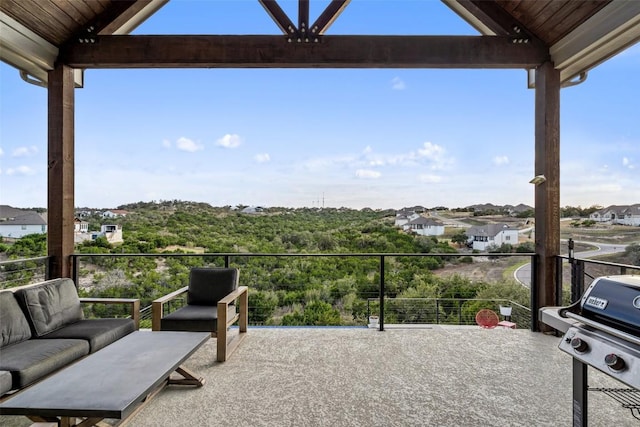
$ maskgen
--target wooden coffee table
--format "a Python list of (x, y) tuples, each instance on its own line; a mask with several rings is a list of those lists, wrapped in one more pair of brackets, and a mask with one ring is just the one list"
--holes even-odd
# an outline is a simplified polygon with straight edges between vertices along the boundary
[[(105, 424), (101, 421), (106, 418), (124, 420), (130, 416), (167, 384), (173, 384), (203, 386), (204, 381), (180, 365), (210, 338), (210, 332), (164, 332), (136, 331), (22, 391), (0, 403), (0, 415), (24, 415), (37, 422), (57, 422), (62, 426), (89, 426)], [(179, 373), (182, 378), (175, 379), (170, 377), (173, 372)]]

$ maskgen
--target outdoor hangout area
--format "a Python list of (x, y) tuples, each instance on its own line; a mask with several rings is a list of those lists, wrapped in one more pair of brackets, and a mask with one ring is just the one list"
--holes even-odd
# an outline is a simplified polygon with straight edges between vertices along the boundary
[[(139, 427), (165, 425), (188, 426), (292, 426), (467, 426), (494, 425), (517, 426), (571, 426), (571, 357), (557, 350), (558, 337), (528, 331), (502, 328), (486, 329), (479, 326), (430, 326), (397, 328), (389, 325), (384, 332), (360, 327), (328, 328), (253, 327), (232, 357), (223, 363), (215, 362), (216, 342), (210, 338), (182, 364), (203, 379), (204, 385), (200, 387), (173, 385), (166, 387), (126, 421), (126, 425)], [(591, 426), (607, 426), (633, 427), (639, 424), (630, 411), (601, 391), (590, 391), (589, 420)], [(590, 369), (590, 386), (599, 388), (620, 387), (611, 379)], [(30, 426), (31, 422), (24, 417), (2, 415), (1, 424), (8, 427)], [(118, 421), (106, 419), (110, 426)]]

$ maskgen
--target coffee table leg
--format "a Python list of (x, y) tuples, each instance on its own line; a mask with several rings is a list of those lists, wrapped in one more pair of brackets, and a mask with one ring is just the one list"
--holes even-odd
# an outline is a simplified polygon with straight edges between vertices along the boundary
[(178, 367), (175, 371), (179, 374), (184, 378), (182, 379), (169, 378), (168, 383), (170, 385), (194, 385), (200, 387), (204, 385), (205, 381), (203, 377), (198, 378), (195, 374), (190, 371), (186, 368), (182, 367)]

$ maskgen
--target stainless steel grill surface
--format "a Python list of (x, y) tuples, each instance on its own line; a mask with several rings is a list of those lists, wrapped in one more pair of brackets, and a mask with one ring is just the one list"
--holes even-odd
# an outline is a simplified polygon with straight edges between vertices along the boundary
[(580, 300), (568, 307), (546, 307), (541, 309), (539, 315), (541, 321), (564, 333), (558, 348), (573, 357), (573, 426), (587, 426), (587, 367), (590, 366), (635, 389), (640, 389), (640, 276), (635, 275), (603, 276), (595, 279), (585, 292)]

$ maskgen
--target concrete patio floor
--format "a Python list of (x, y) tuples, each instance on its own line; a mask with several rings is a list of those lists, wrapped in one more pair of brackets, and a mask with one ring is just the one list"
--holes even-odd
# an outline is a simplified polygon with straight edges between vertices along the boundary
[[(364, 328), (251, 328), (240, 348), (224, 363), (215, 363), (215, 339), (210, 340), (188, 360), (185, 366), (206, 379), (206, 384), (200, 388), (174, 386), (166, 388), (127, 421), (127, 425), (136, 427), (179, 426), (521, 426), (572, 426), (571, 357), (556, 348), (560, 338), (524, 330), (493, 329), (487, 330), (476, 327), (433, 326), (426, 328), (390, 328), (383, 332)], [(640, 426), (640, 421), (613, 399), (599, 392), (589, 392), (589, 426)], [(591, 387), (627, 388), (609, 377), (590, 369)], [(29, 425), (28, 420), (18, 417), (0, 417), (0, 425)]]

